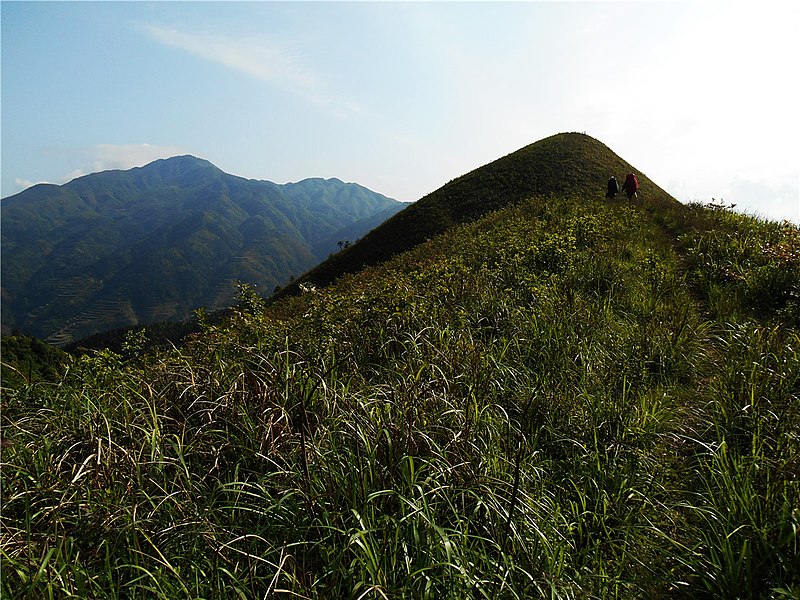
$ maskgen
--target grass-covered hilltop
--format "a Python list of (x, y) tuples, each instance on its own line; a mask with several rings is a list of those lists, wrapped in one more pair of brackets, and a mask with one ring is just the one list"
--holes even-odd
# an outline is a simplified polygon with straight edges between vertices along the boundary
[[(454, 180), (418, 201), (368, 234), (346, 252), (331, 257), (283, 290), (278, 296), (298, 290), (301, 282), (324, 286), (345, 273), (357, 271), (365, 266), (381, 263), (397, 253), (411, 248), (445, 231), (455, 225), (473, 221), (489, 212), (538, 196), (542, 199), (578, 195), (595, 198), (602, 195), (607, 180), (613, 173), (619, 179), (635, 169), (603, 144), (586, 135), (562, 133), (530, 145)], [(643, 175), (637, 174), (642, 192), (649, 200), (649, 206), (664, 208), (678, 202)]]
[(734, 598), (797, 598), (800, 589), (800, 231), (793, 224), (768, 222), (717, 208), (680, 204), (636, 170), (641, 186), (637, 200), (603, 198), (609, 175), (622, 179), (630, 167), (600, 142), (579, 133), (550, 137), (452, 181), (303, 277), (282, 299), (267, 302), (245, 286), (225, 322), (207, 324), (180, 347), (142, 352), (143, 336), (130, 335), (124, 350), (65, 359), (62, 370), (32, 378), (22, 367), (2, 390), (2, 598)]

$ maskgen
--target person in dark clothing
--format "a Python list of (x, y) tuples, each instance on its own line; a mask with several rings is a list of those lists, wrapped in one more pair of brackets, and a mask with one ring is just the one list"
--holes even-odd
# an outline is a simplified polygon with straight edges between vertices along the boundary
[(629, 173), (626, 177), (625, 181), (622, 188), (625, 192), (629, 200), (632, 200), (636, 195), (639, 186), (638, 181), (634, 173)]
[(612, 177), (608, 180), (606, 197), (610, 199), (615, 197), (618, 192), (619, 192), (619, 188), (618, 183), (614, 176), (610, 176)]

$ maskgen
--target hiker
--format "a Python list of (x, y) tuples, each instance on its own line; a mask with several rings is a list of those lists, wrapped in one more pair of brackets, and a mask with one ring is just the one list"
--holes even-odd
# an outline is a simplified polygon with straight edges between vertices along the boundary
[(622, 188), (626, 193), (629, 200), (631, 200), (635, 197), (637, 197), (637, 191), (639, 186), (638, 181), (634, 173), (629, 173), (626, 177), (625, 181)]
[(614, 198), (619, 191), (618, 183), (615, 177), (611, 176), (609, 180), (608, 180), (606, 197), (610, 199)]

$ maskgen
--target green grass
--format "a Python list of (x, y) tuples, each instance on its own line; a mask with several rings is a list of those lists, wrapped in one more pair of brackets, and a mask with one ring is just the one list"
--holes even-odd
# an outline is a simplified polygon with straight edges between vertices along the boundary
[[(324, 598), (786, 598), (800, 594), (800, 399), (800, 344), (794, 300), (798, 271), (759, 288), (744, 282), (758, 269), (784, 265), (798, 230), (692, 207), (652, 218), (652, 207), (602, 203), (577, 193), (554, 201), (534, 197), (461, 224), (387, 263), (339, 279), (335, 285), (267, 306), (251, 289), (243, 288), (229, 322), (209, 324), (183, 348), (137, 355), (129, 343), (127, 359), (108, 351), (74, 360), (60, 380), (2, 389), (3, 435), (13, 443), (3, 451), (2, 597)], [(727, 220), (752, 233), (747, 245), (724, 234)], [(719, 280), (720, 265), (736, 265), (743, 278)]]
[[(605, 183), (612, 173), (619, 178), (636, 169), (598, 140), (580, 133), (561, 133), (536, 142), (467, 173), (425, 196), (369, 233), (357, 243), (315, 267), (279, 292), (277, 297), (298, 293), (300, 284), (328, 285), (344, 274), (356, 272), (366, 266), (379, 264), (390, 258), (446, 231), (455, 225), (471, 222), (491, 212), (536, 196), (558, 204), (564, 195), (578, 195), (585, 199), (602, 200), (605, 194)], [(640, 199), (645, 199), (649, 208), (663, 212), (675, 209), (679, 203), (639, 171)]]
[(59, 377), (67, 358), (64, 352), (33, 337), (15, 335), (13, 336), (3, 336), (0, 342), (0, 354), (2, 358), (0, 378), (6, 386), (17, 385), (27, 382), (47, 380), (51, 381)]

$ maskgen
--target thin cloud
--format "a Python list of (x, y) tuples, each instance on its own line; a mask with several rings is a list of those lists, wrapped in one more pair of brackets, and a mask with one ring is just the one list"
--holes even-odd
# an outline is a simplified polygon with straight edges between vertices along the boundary
[(127, 169), (144, 165), (158, 159), (184, 154), (184, 150), (176, 146), (165, 146), (144, 143), (140, 144), (99, 144), (89, 148), (83, 149), (81, 153), (89, 160), (72, 174), (72, 178), (86, 173), (112, 169)]
[(310, 102), (327, 107), (340, 116), (361, 111), (354, 102), (327, 94), (323, 90), (324, 86), (319, 76), (307, 65), (300, 48), (296, 44), (263, 38), (234, 37), (217, 34), (180, 31), (174, 28), (147, 24), (139, 26), (150, 38), (161, 44), (179, 49), (208, 61), (214, 62), (276, 87), (284, 91), (298, 95)]
[[(16, 177), (15, 182), (16, 186), (21, 190), (24, 190), (37, 184), (29, 180)], [(39, 183), (45, 183), (44, 181)]]
[(725, 198), (730, 202), (738, 203), (739, 209), (745, 212), (751, 212), (766, 219), (777, 220), (788, 219), (800, 225), (800, 181), (789, 173), (782, 177), (777, 177), (773, 175), (773, 179), (750, 179), (738, 176), (729, 184), (728, 189), (724, 190)]
[(14, 179), (19, 192), (38, 184), (46, 183), (59, 185), (67, 183), (75, 179), (92, 173), (117, 169), (124, 170), (145, 165), (159, 159), (185, 154), (186, 151), (176, 146), (166, 146), (141, 143), (139, 144), (98, 144), (90, 147), (74, 148), (47, 148), (42, 152), (46, 155), (67, 157), (70, 162), (80, 162), (77, 166), (68, 173), (53, 180), (41, 180), (35, 181), (18, 177)]
[(159, 159), (185, 154), (186, 151), (176, 146), (166, 146), (141, 143), (139, 144), (98, 144), (93, 146), (74, 149), (48, 149), (48, 154), (66, 154), (71, 157), (76, 157), (80, 160), (80, 164), (70, 172), (58, 179), (59, 185), (91, 173), (117, 169), (124, 170), (136, 167), (140, 167)]
[(142, 29), (154, 40), (165, 45), (178, 48), (207, 60), (216, 62), (260, 80), (275, 84), (287, 85), (293, 88), (309, 88), (317, 84), (317, 78), (305, 68), (295, 56), (286, 48), (274, 43), (261, 39), (233, 39), (221, 35), (183, 32), (173, 28), (150, 25), (143, 25)]

